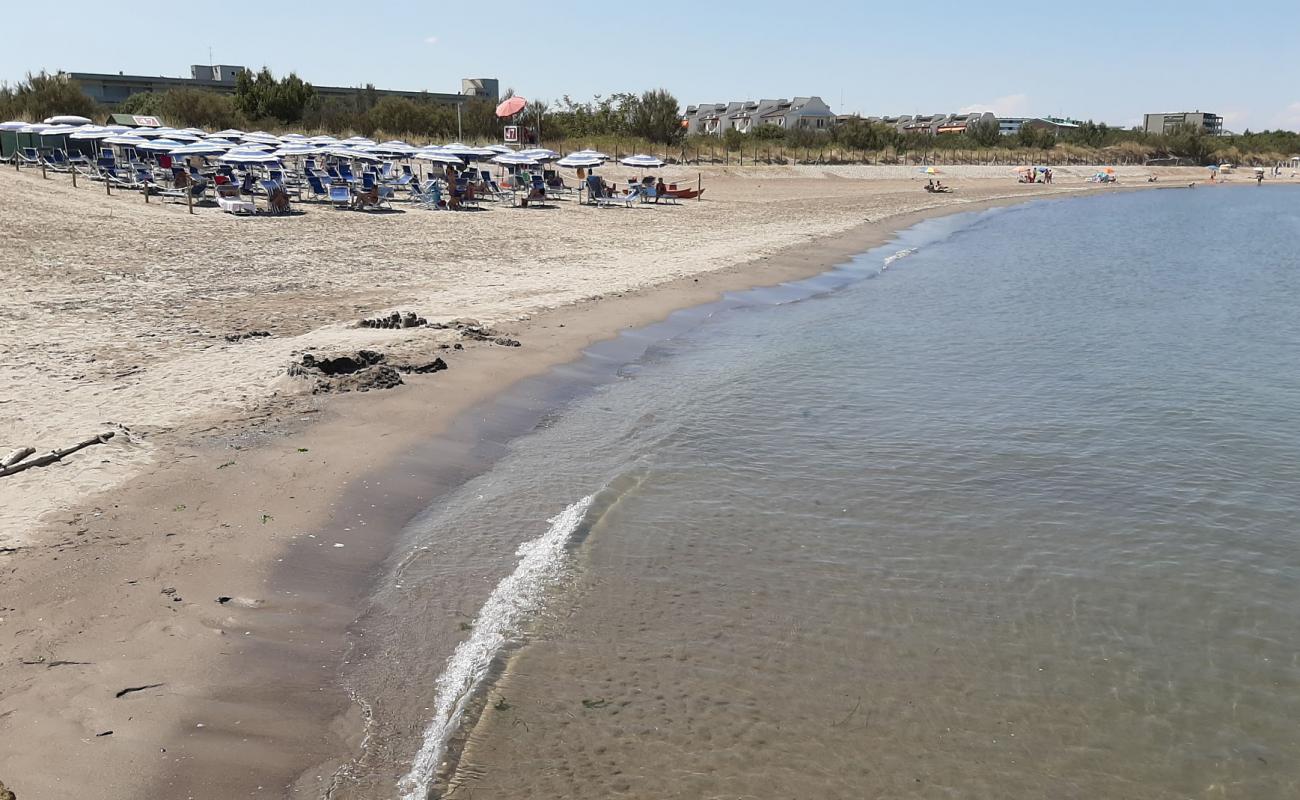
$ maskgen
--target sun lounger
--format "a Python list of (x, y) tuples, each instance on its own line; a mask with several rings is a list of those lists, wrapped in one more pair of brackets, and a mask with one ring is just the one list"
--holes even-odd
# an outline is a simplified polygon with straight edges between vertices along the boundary
[(71, 168), (66, 155), (62, 149), (54, 148), (49, 154), (42, 157), (43, 162), (49, 169), (60, 172), (70, 172)]
[(344, 180), (350, 184), (356, 183), (358, 179), (353, 175), (350, 164), (346, 162), (340, 162), (337, 168), (339, 176)]
[(351, 190), (349, 186), (341, 184), (329, 186), (329, 199), (331, 203), (340, 208), (350, 208), (352, 201)]
[(136, 178), (125, 173), (115, 167), (100, 168), (105, 180), (114, 187), (128, 189), (142, 189), (147, 186)]
[(508, 189), (504, 189), (494, 180), (488, 179), (487, 184), (490, 194), (498, 201), (514, 203), (516, 195), (515, 191)]
[(635, 186), (624, 194), (608, 195), (597, 196), (594, 199), (598, 207), (612, 207), (620, 205), (631, 208), (636, 201), (642, 197), (642, 193), (639, 186)]
[(254, 214), (256, 210), (253, 202), (249, 200), (244, 200), (238, 188), (230, 183), (225, 183), (216, 187), (216, 197), (218, 205), (223, 211), (233, 214)]
[(35, 148), (25, 147), (14, 152), (11, 158), (15, 163), (28, 166), (41, 166), (41, 158), (38, 152)]
[(436, 182), (431, 182), (423, 187), (418, 180), (413, 180), (409, 187), (412, 200), (428, 210), (444, 210), (442, 206), (442, 196), (440, 188)]
[(311, 199), (330, 199), (330, 192), (319, 176), (312, 174), (307, 175), (308, 191)]

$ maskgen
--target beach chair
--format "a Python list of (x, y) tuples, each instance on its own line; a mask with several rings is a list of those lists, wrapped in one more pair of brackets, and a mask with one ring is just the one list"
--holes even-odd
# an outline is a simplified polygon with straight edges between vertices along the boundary
[(72, 168), (66, 155), (62, 149), (55, 148), (48, 154), (43, 156), (42, 160), (48, 169), (59, 172), (70, 172)]
[(104, 181), (105, 179), (101, 169), (98, 165), (87, 160), (77, 162), (73, 163), (73, 169), (80, 175), (94, 181)]
[(224, 183), (216, 186), (216, 198), (218, 205), (223, 211), (233, 214), (256, 214), (255, 204), (250, 200), (244, 200), (238, 187), (230, 183)]
[(101, 172), (108, 183), (117, 188), (130, 189), (141, 189), (146, 186), (139, 182), (135, 177), (123, 172), (115, 166), (101, 167)]
[(412, 201), (417, 203), (422, 207), (429, 210), (443, 210), (441, 189), (436, 182), (431, 182), (422, 187), (418, 180), (413, 180), (409, 186), (410, 193)]
[(378, 174), (378, 179), (381, 181), (386, 182), (390, 180), (394, 177), (394, 168), (392, 162), (384, 162)]
[(362, 190), (368, 192), (375, 187), (377, 180), (376, 174), (372, 171), (366, 170), (362, 175)]
[(350, 164), (346, 162), (339, 162), (337, 169), (339, 177), (343, 180), (350, 184), (356, 183), (357, 179), (352, 172)]
[(629, 191), (623, 194), (609, 195), (604, 195), (595, 197), (595, 202), (598, 207), (611, 207), (622, 205), (629, 208), (633, 207), (633, 204), (643, 196), (640, 185), (634, 185)]
[(316, 175), (307, 175), (308, 192), (311, 199), (330, 199), (330, 191), (325, 185), (320, 177)]
[(186, 200), (187, 194), (193, 197), (195, 201), (202, 201), (205, 197), (207, 183), (206, 179), (191, 180), (188, 186), (181, 186), (169, 189), (161, 189), (156, 193), (165, 201), (178, 202)]
[(11, 159), (15, 163), (28, 166), (40, 166), (42, 162), (41, 158), (36, 148), (24, 147), (14, 152)]
[(470, 190), (469, 182), (466, 177), (462, 176), (456, 180), (455, 194), (460, 203), (461, 207), (471, 207), (481, 208), (479, 197)]
[(352, 201), (351, 188), (345, 184), (334, 184), (329, 187), (329, 200), (336, 208), (350, 208)]
[(663, 194), (659, 194), (655, 184), (648, 183), (643, 185), (641, 189), (641, 196), (642, 202), (659, 204), (659, 203), (679, 205), (679, 202), (675, 195), (667, 192)]

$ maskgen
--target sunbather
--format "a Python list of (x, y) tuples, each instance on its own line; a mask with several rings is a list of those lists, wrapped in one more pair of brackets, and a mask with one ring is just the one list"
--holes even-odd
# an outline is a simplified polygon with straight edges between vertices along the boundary
[(369, 207), (378, 207), (379, 203), (379, 192), (377, 186), (373, 186), (367, 190), (357, 191), (354, 195), (352, 201), (352, 207), (354, 210)]

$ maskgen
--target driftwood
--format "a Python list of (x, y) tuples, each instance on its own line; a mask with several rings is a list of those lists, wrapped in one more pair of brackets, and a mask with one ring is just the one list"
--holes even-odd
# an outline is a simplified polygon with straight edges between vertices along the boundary
[(16, 449), (0, 460), (0, 468), (4, 468), (9, 467), (21, 461), (36, 452), (34, 447), (29, 446)]
[[(16, 462), (0, 468), (0, 478), (10, 475), (35, 467), (42, 467), (60, 461), (66, 456), (93, 445), (105, 443), (116, 434), (112, 431), (108, 431), (64, 449), (52, 451), (41, 456), (27, 460), (20, 460), (27, 457), (22, 455)], [(22, 451), (19, 450), (7, 457), (5, 461)]]

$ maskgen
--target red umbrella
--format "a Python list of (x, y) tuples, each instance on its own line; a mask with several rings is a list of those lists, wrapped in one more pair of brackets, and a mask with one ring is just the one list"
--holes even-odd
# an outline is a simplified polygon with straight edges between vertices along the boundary
[(498, 105), (495, 110), (496, 116), (503, 118), (510, 117), (520, 112), (526, 107), (527, 101), (524, 97), (516, 95), (507, 99)]

